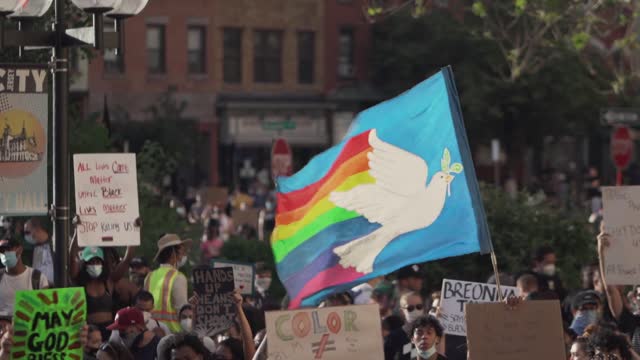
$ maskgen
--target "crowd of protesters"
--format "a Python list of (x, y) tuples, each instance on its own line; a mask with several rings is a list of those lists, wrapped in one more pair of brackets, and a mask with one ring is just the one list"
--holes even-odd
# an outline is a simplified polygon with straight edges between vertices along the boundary
[[(190, 291), (190, 274), (181, 272), (191, 250), (197, 246), (203, 263), (219, 257), (226, 229), (232, 221), (216, 208), (212, 207), (205, 223), (202, 239), (198, 245), (175, 234), (166, 234), (158, 239), (155, 257), (148, 259), (135, 256), (136, 247), (129, 247), (122, 257), (114, 248), (79, 248), (76, 241), (72, 241), (69, 271), (72, 285), (85, 288), (87, 308), (87, 325), (82, 335), (86, 359), (185, 359), (218, 359), (235, 360), (252, 359), (265, 335), (265, 311), (287, 308), (287, 299), (273, 298), (270, 292), (274, 272), (263, 263), (256, 264), (255, 295), (243, 297), (238, 290), (231, 295), (236, 308), (235, 325), (212, 338), (194, 334), (194, 314), (200, 299)], [(640, 359), (640, 286), (627, 293), (623, 287), (608, 286), (603, 274), (605, 254), (612, 240), (603, 230), (597, 237), (599, 263), (584, 265), (580, 289), (567, 289), (559, 277), (562, 259), (558, 259), (552, 247), (544, 246), (534, 250), (531, 267), (514, 273), (500, 273), (500, 284), (518, 287), (522, 301), (557, 300), (562, 304), (567, 359)], [(472, 359), (474, 355), (468, 353), (465, 337), (448, 335), (441, 324), (440, 289), (429, 293), (424, 287), (425, 273), (418, 264), (403, 268), (391, 275), (372, 279), (348, 291), (328, 296), (319, 306), (324, 307), (369, 304), (377, 304), (381, 320), (385, 359)], [(34, 218), (23, 224), (23, 242), (11, 235), (11, 231), (0, 232), (0, 259), (3, 267), (0, 271), (0, 359), (7, 359), (11, 346), (11, 324), (15, 291), (45, 289), (51, 286), (54, 275), (52, 246), (49, 231), (41, 220)], [(257, 355), (259, 359), (266, 359), (266, 351)], [(3, 225), (7, 230), (12, 224), (6, 220)], [(498, 279), (492, 277), (486, 281), (494, 284)], [(510, 304), (518, 307), (518, 300)]]

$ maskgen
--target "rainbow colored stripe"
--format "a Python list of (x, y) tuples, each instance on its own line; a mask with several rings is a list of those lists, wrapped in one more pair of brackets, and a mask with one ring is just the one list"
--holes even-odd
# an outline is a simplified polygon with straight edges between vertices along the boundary
[[(357, 213), (336, 206), (328, 199), (332, 191), (346, 191), (362, 184), (374, 183), (375, 179), (370, 175), (367, 155), (372, 149), (368, 141), (369, 130), (351, 138), (347, 142), (331, 167), (321, 179), (301, 189), (286, 193), (278, 193), (278, 205), (275, 228), (271, 238), (271, 242), (276, 264), (288, 263), (286, 268), (281, 267), (277, 268), (290, 294), (301, 293), (296, 298), (300, 299), (313, 293), (313, 284), (318, 282), (334, 267), (333, 271), (350, 272), (354, 275), (359, 274), (352, 270), (346, 270), (339, 267), (331, 253), (334, 247), (375, 230), (379, 225), (371, 224)], [(311, 274), (310, 268), (326, 269), (313, 278), (300, 278), (300, 274)], [(344, 238), (336, 235), (352, 232), (351, 236)], [(331, 235), (330, 239), (326, 238), (325, 232)], [(331, 285), (324, 281), (323, 286)], [(299, 293), (306, 288), (310, 290)], [(294, 297), (292, 304), (297, 302)]]

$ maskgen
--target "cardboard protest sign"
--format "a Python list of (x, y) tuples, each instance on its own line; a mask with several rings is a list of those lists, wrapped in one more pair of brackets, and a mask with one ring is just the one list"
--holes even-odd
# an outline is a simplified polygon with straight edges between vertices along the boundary
[[(441, 293), (440, 312), (440, 321), (445, 329), (445, 333), (453, 335), (466, 336), (467, 332), (465, 325), (464, 308), (466, 303), (478, 303), (495, 302), (499, 301), (497, 286), (490, 284), (462, 281), (444, 279)], [(505, 299), (511, 296), (515, 296), (520, 294), (519, 290), (515, 287), (501, 286), (501, 290)]]
[(253, 295), (254, 289), (255, 265), (250, 263), (246, 263), (230, 261), (223, 261), (213, 260), (212, 263), (213, 268), (220, 268), (229, 267), (233, 268), (234, 280), (234, 284), (235, 288), (241, 288), (241, 293), (244, 295)]
[(637, 260), (640, 256), (640, 226), (637, 221), (640, 216), (640, 186), (623, 186), (619, 187), (603, 187), (603, 196), (605, 231), (612, 236), (609, 246), (604, 253), (605, 279), (609, 285), (636, 285), (640, 276), (640, 264)]
[(369, 305), (349, 306), (322, 308), (311, 308), (288, 311), (275, 311), (266, 313), (268, 341), (268, 359), (317, 359), (332, 360), (357, 359), (380, 360), (384, 359), (381, 330), (381, 326), (378, 305)]
[(515, 360), (566, 359), (563, 328), (559, 301), (552, 301), (528, 301), (521, 304), (512, 310), (502, 303), (468, 304), (465, 311), (467, 322), (467, 343), (471, 359)]
[(140, 244), (140, 228), (134, 224), (139, 217), (138, 191), (135, 154), (78, 154), (74, 155), (75, 192), (76, 206), (76, 212), (80, 219), (78, 226), (78, 242), (81, 247), (129, 246)]
[(194, 288), (199, 297), (199, 303), (196, 309), (194, 325), (194, 329), (199, 335), (206, 336), (212, 336), (228, 329), (232, 326), (236, 315), (236, 309), (233, 301), (232, 294), (234, 290), (234, 277), (233, 268), (229, 267), (212, 269), (208, 268), (202, 268), (194, 269), (192, 273)]
[(225, 207), (228, 201), (229, 191), (227, 187), (207, 187), (204, 193), (204, 197), (208, 205), (219, 205), (223, 208)]
[(258, 209), (248, 208), (244, 210), (235, 209), (232, 214), (235, 225), (239, 226), (247, 224), (257, 230), (258, 229), (259, 211)]
[(13, 320), (14, 332), (13, 345), (11, 351), (13, 359), (37, 360), (42, 359), (71, 359), (80, 360), (83, 356), (83, 348), (80, 342), (79, 334), (86, 321), (86, 308), (85, 293), (83, 288), (63, 288), (59, 289), (28, 291), (17, 291), (15, 299), (15, 311)]

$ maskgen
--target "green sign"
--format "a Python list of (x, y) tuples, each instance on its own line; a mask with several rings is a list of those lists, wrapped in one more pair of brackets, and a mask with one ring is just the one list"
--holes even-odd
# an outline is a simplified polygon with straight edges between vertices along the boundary
[(292, 130), (296, 129), (296, 125), (295, 122), (288, 118), (288, 119), (280, 121), (271, 121), (263, 120), (262, 122), (262, 126), (263, 130)]
[(86, 321), (86, 304), (84, 288), (62, 288), (58, 289), (29, 291), (18, 291), (15, 298), (14, 327), (14, 334), (12, 351), (12, 359), (41, 360), (81, 360), (83, 356), (83, 349), (79, 337), (80, 332)]

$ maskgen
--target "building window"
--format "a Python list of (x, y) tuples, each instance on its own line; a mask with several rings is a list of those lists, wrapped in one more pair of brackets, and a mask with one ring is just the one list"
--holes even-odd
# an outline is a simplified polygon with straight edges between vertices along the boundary
[(224, 82), (229, 83), (240, 83), (242, 80), (242, 30), (234, 28), (225, 28), (223, 34), (223, 72)]
[(282, 81), (282, 31), (256, 31), (254, 35), (254, 80), (257, 82), (268, 82), (270, 83)]
[(340, 30), (339, 39), (339, 47), (338, 70), (338, 76), (341, 78), (351, 78), (355, 75), (354, 62), (354, 30), (351, 28), (344, 28)]
[(117, 54), (115, 49), (105, 49), (103, 59), (104, 57), (104, 69), (105, 73), (110, 74), (120, 74), (124, 73), (124, 60), (122, 54), (123, 53)]
[(148, 71), (153, 74), (160, 74), (166, 72), (165, 33), (165, 25), (147, 25), (147, 35), (146, 39), (147, 43)]
[(315, 36), (314, 32), (308, 31), (298, 32), (298, 82), (302, 84), (310, 84), (314, 82), (315, 41)]
[(206, 51), (205, 49), (206, 27), (202, 26), (189, 26), (187, 33), (188, 61), (188, 69), (190, 74), (202, 74), (206, 72)]

